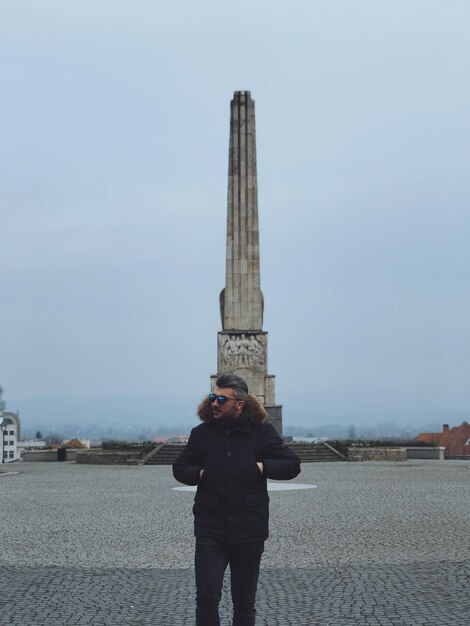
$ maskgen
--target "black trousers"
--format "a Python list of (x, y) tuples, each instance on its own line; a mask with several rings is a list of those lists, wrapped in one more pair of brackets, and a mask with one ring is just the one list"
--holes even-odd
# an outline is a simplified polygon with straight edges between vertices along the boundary
[(264, 548), (264, 542), (259, 542), (232, 546), (224, 542), (207, 537), (196, 537), (195, 566), (197, 594), (196, 621), (196, 626), (220, 626), (218, 606), (220, 601), (225, 570), (230, 564), (231, 578), (231, 590), (233, 605), (233, 626), (254, 626), (256, 614), (255, 601), (261, 558)]

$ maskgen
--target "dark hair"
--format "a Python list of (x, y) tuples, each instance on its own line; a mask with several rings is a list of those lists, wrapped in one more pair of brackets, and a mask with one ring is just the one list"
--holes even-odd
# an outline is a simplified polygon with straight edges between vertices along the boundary
[(227, 374), (223, 374), (217, 378), (216, 383), (217, 387), (224, 388), (232, 388), (234, 391), (234, 396), (237, 400), (241, 400), (246, 401), (248, 393), (248, 388), (247, 384), (243, 378), (237, 375), (232, 373)]

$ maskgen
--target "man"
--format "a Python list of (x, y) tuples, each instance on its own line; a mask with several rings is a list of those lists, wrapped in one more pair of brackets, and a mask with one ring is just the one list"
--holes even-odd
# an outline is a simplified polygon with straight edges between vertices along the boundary
[(217, 379), (215, 390), (199, 405), (198, 414), (203, 423), (193, 429), (187, 445), (173, 465), (173, 474), (178, 481), (188, 485), (198, 485), (193, 508), (196, 541), (195, 564), (197, 595), (196, 626), (220, 626), (218, 607), (226, 568), (230, 564), (231, 576), (231, 589), (234, 612), (233, 626), (255, 626), (255, 599), (261, 558), (268, 535), (268, 507), (267, 478), (282, 480), (292, 479), (300, 473), (300, 461), (284, 443), (271, 424), (265, 422), (267, 415), (263, 406), (248, 390), (246, 382), (237, 374), (224, 374)]

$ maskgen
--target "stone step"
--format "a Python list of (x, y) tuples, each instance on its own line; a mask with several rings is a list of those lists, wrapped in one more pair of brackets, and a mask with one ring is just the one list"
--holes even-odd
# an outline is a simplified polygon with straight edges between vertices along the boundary
[[(288, 445), (300, 459), (303, 463), (310, 462), (331, 462), (344, 460), (341, 456), (333, 451), (322, 443), (314, 444), (293, 443)], [(149, 465), (169, 465), (173, 464), (177, 457), (184, 448), (184, 444), (164, 444), (145, 463)]]

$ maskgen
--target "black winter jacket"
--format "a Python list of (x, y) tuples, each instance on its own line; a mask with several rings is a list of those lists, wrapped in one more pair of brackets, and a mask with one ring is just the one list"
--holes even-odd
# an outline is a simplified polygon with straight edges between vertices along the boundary
[[(268, 538), (269, 499), (267, 491), (267, 478), (281, 480), (292, 479), (300, 473), (300, 462), (296, 455), (287, 447), (271, 424), (264, 422), (267, 413), (256, 397), (249, 394), (242, 417), (225, 422), (214, 420), (208, 399), (202, 402), (198, 411), (203, 423), (192, 430), (188, 443), (173, 465), (173, 473), (176, 480), (188, 485), (198, 485), (193, 508), (195, 536), (208, 536), (226, 541), (232, 544), (239, 544), (264, 540)], [(264, 469), (262, 474), (257, 465), (258, 460), (263, 463)], [(204, 471), (201, 480), (198, 475), (203, 467)]]

